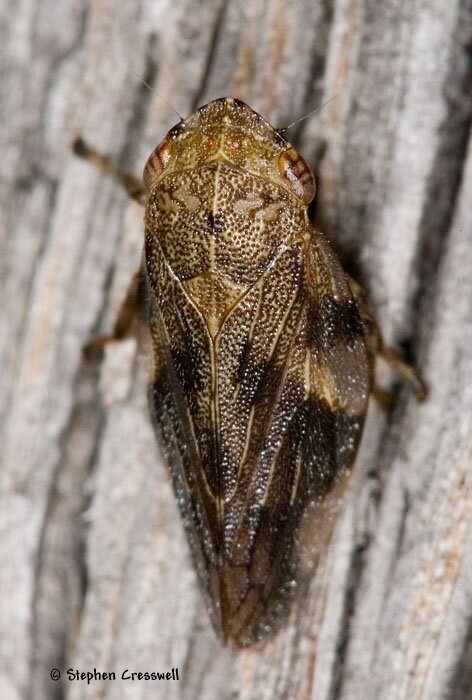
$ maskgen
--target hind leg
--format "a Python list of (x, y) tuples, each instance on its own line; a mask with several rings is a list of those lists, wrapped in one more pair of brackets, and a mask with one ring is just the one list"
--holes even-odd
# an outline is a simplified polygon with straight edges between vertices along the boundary
[[(379, 356), (386, 361), (400, 378), (409, 385), (419, 401), (425, 400), (427, 393), (427, 386), (417, 369), (407, 363), (392, 349), (385, 345), (371, 305), (359, 284), (349, 277), (349, 285), (358, 305), (363, 323), (366, 329), (366, 341), (373, 360), (372, 365), (374, 365), (375, 357)], [(372, 393), (374, 397), (383, 408), (388, 409), (391, 402), (391, 396), (383, 389), (373, 384)]]

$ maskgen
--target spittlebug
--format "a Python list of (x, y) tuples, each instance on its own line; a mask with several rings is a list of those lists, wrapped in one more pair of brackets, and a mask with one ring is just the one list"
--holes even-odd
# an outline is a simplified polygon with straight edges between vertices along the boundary
[(343, 270), (328, 242), (310, 223), (307, 209), (315, 194), (315, 179), (301, 155), (263, 118), (240, 100), (224, 98), (211, 102), (175, 126), (151, 154), (144, 169), (144, 185), (116, 169), (78, 138), (73, 150), (118, 178), (134, 198), (145, 204), (145, 243), (141, 269), (135, 278), (112, 336), (93, 342), (92, 348), (127, 334), (138, 297), (144, 297), (153, 351), (153, 363), (149, 394), (151, 411), (182, 512), (193, 558), (214, 627), (224, 640), (233, 639), (241, 647), (252, 645), (281, 622), (293, 592), (317, 549), (325, 544), (332, 527), (332, 517), (355, 456), (373, 383), (375, 357), (382, 354), (422, 397), (425, 388), (417, 374), (384, 346), (369, 306), (357, 284)]

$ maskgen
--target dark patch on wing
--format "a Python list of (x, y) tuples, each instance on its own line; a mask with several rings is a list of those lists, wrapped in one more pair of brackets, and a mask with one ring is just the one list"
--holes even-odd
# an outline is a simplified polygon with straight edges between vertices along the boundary
[(363, 420), (363, 416), (350, 416), (343, 410), (333, 409), (317, 396), (307, 398), (304, 408), (306, 419), (306, 428), (302, 446), (303, 459), (307, 472), (306, 474), (310, 491), (320, 497), (326, 495), (332, 488), (337, 478), (351, 463), (360, 434), (360, 426)]
[(202, 390), (201, 374), (198, 370), (200, 362), (200, 358), (193, 345), (189, 345), (184, 350), (179, 344), (174, 342), (170, 346), (170, 352), (177, 376), (183, 391), (186, 396), (190, 396), (195, 393)]
[(202, 476), (202, 463), (212, 465), (214, 469), (208, 469), (205, 475), (211, 487), (215, 478), (215, 439), (210, 430), (203, 430), (197, 446), (189, 430), (190, 426), (179, 406), (180, 402), (179, 392), (174, 385), (173, 371), (167, 364), (163, 364), (148, 388), (148, 398), (154, 427), (164, 446), (166, 458), (174, 485), (175, 492), (188, 534), (195, 528), (198, 538), (191, 537), (192, 552), (195, 558), (200, 550), (204, 552), (208, 567), (210, 561), (214, 560), (219, 547), (220, 534), (214, 511), (213, 501), (208, 499)]
[(244, 403), (257, 406), (270, 401), (278, 387), (283, 376), (284, 368), (275, 352), (271, 354), (269, 358), (259, 359), (253, 349), (252, 342), (247, 340), (241, 354), (240, 361), (238, 366), (236, 379), (240, 386), (238, 398)]
[(151, 416), (155, 431), (163, 446), (178, 505), (189, 542), (192, 557), (212, 621), (216, 629), (221, 629), (222, 622), (219, 607), (215, 604), (214, 595), (211, 589), (211, 571), (218, 561), (219, 534), (213, 508), (205, 495), (205, 491), (198, 466), (199, 460), (195, 447), (187, 432), (176, 402), (176, 398), (169, 385), (170, 378), (165, 365), (149, 387), (148, 394)]
[(247, 374), (252, 353), (253, 355), (252, 344), (250, 340), (246, 340), (240, 354), (240, 359), (235, 375), (234, 382), (240, 384), (244, 381)]
[(359, 337), (365, 335), (365, 329), (356, 303), (353, 298), (348, 298), (338, 301), (331, 297), (325, 297), (319, 300), (311, 302), (307, 310), (306, 338), (308, 347), (316, 347), (322, 344), (329, 347), (339, 343), (350, 344)]
[(259, 379), (251, 402), (256, 406), (269, 403), (278, 387), (283, 377), (284, 371), (284, 366), (277, 362), (278, 359), (273, 353), (269, 359), (260, 364)]
[(153, 412), (158, 419), (161, 416), (164, 399), (171, 391), (169, 383), (168, 372), (165, 367), (160, 366), (155, 372), (154, 378), (149, 387), (149, 400), (153, 408)]
[(217, 496), (221, 494), (221, 484), (220, 473), (221, 467), (218, 446), (218, 437), (214, 432), (208, 429), (202, 429), (197, 438), (199, 443), (202, 467), (211, 491)]

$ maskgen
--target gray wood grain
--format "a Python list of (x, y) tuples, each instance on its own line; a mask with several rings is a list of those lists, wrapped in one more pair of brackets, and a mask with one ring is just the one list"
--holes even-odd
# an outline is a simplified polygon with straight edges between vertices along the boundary
[[(470, 141), (472, 78), (472, 3), (468, 0), (402, 0), (236, 1), (143, 0), (135, 3), (27, 0), (21, 4), (0, 0), (0, 294), (0, 689), (5, 700), (165, 699), (468, 700), (472, 695), (472, 148)], [(109, 348), (100, 367), (82, 360), (81, 348), (92, 333), (108, 331), (139, 259), (142, 242), (142, 209), (93, 168), (71, 156), (68, 143), (79, 133), (121, 165), (139, 174), (150, 151), (177, 119), (167, 101), (182, 114), (225, 93), (245, 100), (277, 126), (288, 124), (331, 98), (331, 102), (287, 132), (318, 174), (317, 221), (344, 253), (348, 266), (370, 291), (387, 341), (420, 366), (430, 385), (429, 399), (420, 406), (406, 389), (395, 385), (395, 402), (388, 416), (372, 403), (359, 456), (333, 540), (303, 602), (294, 608), (288, 625), (265, 645), (241, 653), (222, 647), (214, 636), (196, 585), (171, 488), (149, 423), (145, 397), (148, 372), (148, 352), (133, 340)], [(120, 681), (121, 671), (163, 671), (178, 667), (180, 681)], [(115, 682), (68, 681), (67, 669), (116, 671)], [(391, 386), (392, 374), (379, 363), (379, 382)], [(53, 666), (63, 671), (60, 682), (50, 680)]]

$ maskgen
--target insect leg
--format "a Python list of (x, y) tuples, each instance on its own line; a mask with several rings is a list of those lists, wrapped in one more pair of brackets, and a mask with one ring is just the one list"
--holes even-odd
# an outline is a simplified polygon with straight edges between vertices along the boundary
[(371, 394), (380, 407), (387, 413), (389, 412), (392, 407), (393, 403), (393, 396), (391, 392), (377, 385), (373, 385)]
[(418, 401), (422, 401), (426, 398), (428, 389), (426, 384), (419, 373), (415, 368), (404, 361), (401, 358), (394, 350), (385, 346), (381, 339), (378, 353), (392, 368), (402, 379), (410, 385)]
[[(393, 350), (385, 345), (371, 305), (359, 284), (349, 277), (349, 285), (358, 305), (362, 320), (366, 330), (366, 340), (368, 348), (374, 357), (379, 356), (387, 362), (403, 381), (407, 382), (411, 387), (416, 397), (420, 401), (425, 400), (427, 393), (427, 386), (419, 373), (415, 368), (408, 364)], [(383, 408), (389, 409), (391, 402), (387, 391), (374, 386), (372, 393), (374, 397)]]
[(129, 285), (125, 298), (122, 304), (114, 325), (112, 333), (108, 335), (104, 335), (93, 339), (86, 344), (83, 350), (84, 354), (87, 359), (100, 359), (104, 348), (107, 344), (125, 339), (133, 333), (135, 322), (139, 316), (143, 316), (145, 312), (144, 308), (145, 298), (145, 279), (141, 265), (139, 270), (134, 274)]
[(99, 153), (92, 148), (79, 136), (72, 143), (72, 150), (78, 156), (92, 163), (104, 173), (109, 175), (119, 182), (131, 198), (144, 205), (146, 201), (146, 189), (140, 181), (132, 175), (121, 170), (111, 163), (107, 157)]

